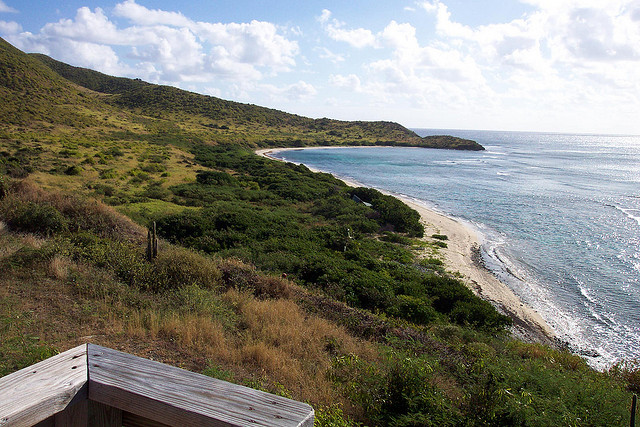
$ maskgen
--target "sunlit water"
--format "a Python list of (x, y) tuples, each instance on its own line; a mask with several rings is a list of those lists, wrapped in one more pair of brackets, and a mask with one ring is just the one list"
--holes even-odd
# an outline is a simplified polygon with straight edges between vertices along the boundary
[(604, 368), (621, 359), (640, 358), (640, 136), (575, 135), (511, 132), (432, 130), (415, 130), (421, 134), (448, 134), (473, 139), (485, 146), (486, 151), (476, 152), (407, 148), (359, 148), (313, 149), (279, 152), (277, 156), (286, 160), (301, 163), (373, 187), (410, 197), (473, 225), (483, 235), (483, 254), (486, 264), (526, 302), (540, 313), (562, 339), (568, 342), (573, 350), (585, 356), (594, 367)]

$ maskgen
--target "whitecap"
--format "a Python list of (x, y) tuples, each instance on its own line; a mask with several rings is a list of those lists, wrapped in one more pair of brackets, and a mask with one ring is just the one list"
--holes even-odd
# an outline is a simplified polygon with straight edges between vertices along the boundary
[(620, 206), (616, 206), (614, 207), (624, 213), (627, 217), (633, 220), (634, 220), (640, 225), (640, 209), (624, 208)]

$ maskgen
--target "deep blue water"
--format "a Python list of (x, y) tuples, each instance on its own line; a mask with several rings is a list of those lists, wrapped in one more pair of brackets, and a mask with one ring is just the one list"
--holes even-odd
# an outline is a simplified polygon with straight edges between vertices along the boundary
[(483, 237), (483, 255), (488, 266), (526, 302), (540, 313), (562, 339), (566, 340), (576, 351), (598, 353), (587, 357), (592, 366), (603, 368), (620, 359), (640, 358), (640, 136), (581, 135), (511, 132), (445, 130), (419, 129), (418, 134), (448, 134), (473, 139), (484, 145), (487, 151), (477, 152), (408, 148), (361, 148), (311, 149), (281, 152), (275, 156), (354, 180), (362, 184), (410, 197), (451, 216), (459, 218), (475, 227)]

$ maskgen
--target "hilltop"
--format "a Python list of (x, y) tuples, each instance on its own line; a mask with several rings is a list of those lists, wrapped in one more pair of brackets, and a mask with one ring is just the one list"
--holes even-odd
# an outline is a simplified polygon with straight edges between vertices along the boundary
[[(621, 364), (607, 372), (594, 372), (581, 357), (537, 343), (514, 340), (509, 333), (511, 320), (474, 294), (443, 261), (441, 250), (449, 240), (445, 234), (426, 235), (418, 213), (397, 199), (368, 188), (352, 188), (328, 174), (314, 173), (304, 166), (273, 161), (254, 155), (255, 148), (323, 144), (422, 144), (422, 139), (396, 123), (316, 120), (72, 67), (39, 55), (27, 55), (0, 40), (0, 210), (0, 376), (87, 341), (311, 403), (317, 411), (317, 426), (397, 425), (619, 425), (627, 422), (630, 391), (639, 391), (638, 366)], [(158, 256), (147, 258), (147, 229), (155, 221), (160, 238)]]

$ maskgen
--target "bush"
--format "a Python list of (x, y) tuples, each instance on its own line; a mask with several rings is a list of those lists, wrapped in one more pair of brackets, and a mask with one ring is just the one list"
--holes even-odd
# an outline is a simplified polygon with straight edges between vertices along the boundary
[(72, 176), (79, 175), (83, 172), (82, 168), (76, 165), (72, 165), (65, 169), (64, 174)]
[(199, 171), (196, 175), (196, 180), (199, 184), (206, 185), (225, 185), (236, 184), (237, 180), (229, 174), (225, 172), (211, 171)]
[[(81, 198), (71, 194), (53, 193), (47, 192), (26, 181), (22, 181), (11, 184), (10, 194), (0, 205), (0, 211), (12, 210), (9, 206), (15, 206), (25, 203), (31, 203), (42, 207), (36, 209), (43, 213), (42, 209), (53, 214), (50, 221), (57, 222), (61, 221), (58, 214), (62, 214), (66, 226), (61, 229), (55, 229), (51, 231), (62, 231), (66, 229), (73, 231), (85, 230), (93, 232), (101, 236), (106, 236), (121, 240), (140, 241), (147, 234), (142, 228), (123, 215), (113, 209), (94, 199)], [(33, 216), (28, 212), (26, 216)]]
[(184, 248), (169, 246), (160, 250), (157, 257), (153, 263), (153, 269), (154, 283), (149, 285), (155, 290), (163, 290), (191, 285), (195, 285), (202, 288), (209, 289), (219, 289), (222, 284), (222, 275), (217, 266), (216, 262), (209, 258)]
[(24, 201), (6, 198), (0, 206), (0, 215), (9, 228), (15, 231), (22, 232), (35, 233), (47, 236), (68, 230), (68, 222), (61, 212), (51, 205), (45, 204), (39, 204), (29, 201)]
[(432, 307), (430, 302), (424, 299), (405, 295), (399, 295), (397, 298), (397, 302), (395, 310), (398, 310), (394, 314), (397, 316), (419, 324), (427, 324), (436, 320), (439, 316), (435, 309)]
[(226, 259), (220, 263), (219, 267), (221, 271), (223, 284), (227, 289), (231, 288), (235, 289), (248, 291), (259, 297), (277, 298), (290, 296), (290, 289), (287, 280), (271, 276), (266, 276), (259, 273), (254, 267), (236, 259)]
[(6, 195), (8, 190), (8, 186), (5, 180), (5, 179), (1, 174), (0, 176), (0, 202)]
[(319, 427), (355, 427), (362, 426), (362, 424), (351, 420), (344, 413), (341, 406), (337, 404), (329, 406), (320, 406), (315, 408), (315, 418), (314, 426)]
[(426, 359), (391, 351), (384, 362), (378, 365), (370, 364), (353, 355), (335, 358), (329, 375), (331, 380), (343, 389), (349, 398), (363, 408), (366, 417), (375, 425), (412, 426), (444, 426), (463, 425), (462, 420), (456, 408), (451, 406), (450, 402), (433, 384), (433, 369)]
[(373, 209), (379, 212), (380, 216), (379, 222), (382, 227), (389, 226), (395, 231), (405, 233), (412, 237), (422, 237), (424, 234), (424, 226), (420, 223), (421, 218), (419, 213), (394, 197), (385, 195), (374, 189), (362, 187), (359, 187), (354, 189), (350, 190), (350, 194), (372, 204)]

